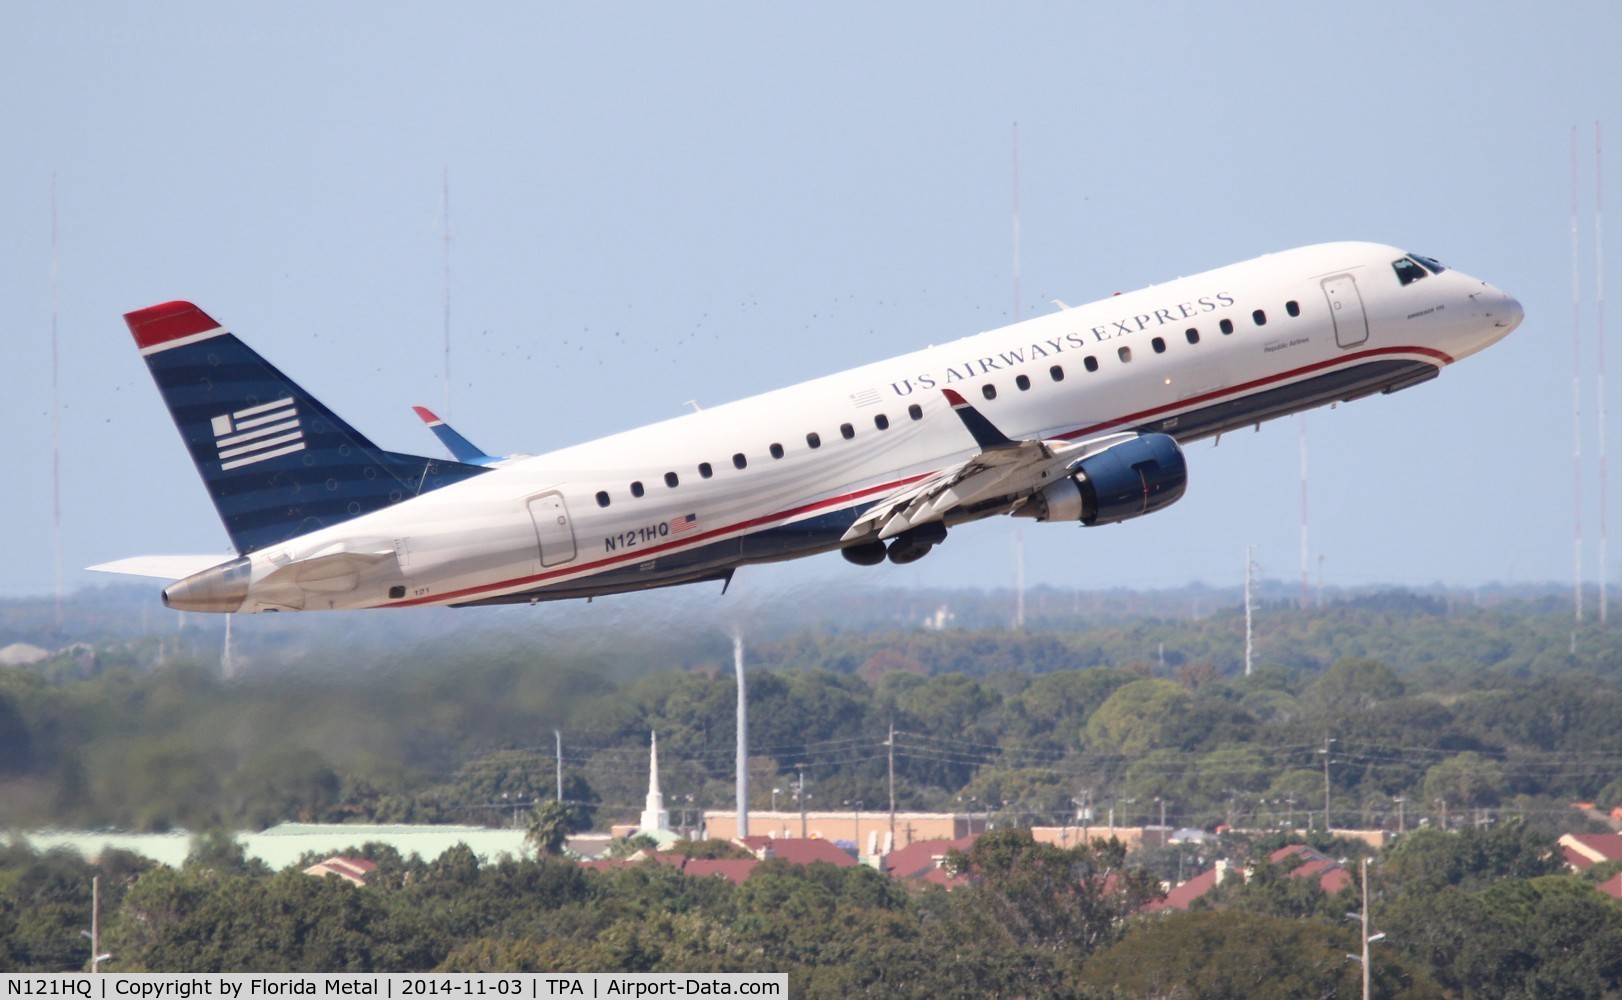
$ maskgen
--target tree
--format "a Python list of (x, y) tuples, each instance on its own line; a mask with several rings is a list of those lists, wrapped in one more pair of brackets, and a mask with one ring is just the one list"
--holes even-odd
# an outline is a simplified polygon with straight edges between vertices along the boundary
[(1494, 762), (1474, 752), (1465, 752), (1450, 757), (1427, 769), (1423, 784), (1423, 794), (1428, 801), (1442, 800), (1457, 809), (1496, 804), (1503, 781), (1502, 771)]
[(1384, 702), (1400, 697), (1404, 692), (1404, 685), (1391, 668), (1374, 659), (1348, 657), (1337, 660), (1305, 693), (1302, 700), (1305, 707), (1322, 717), (1340, 717), (1362, 713)]
[(1035, 842), (1029, 830), (1005, 829), (984, 834), (965, 852), (951, 852), (946, 863), (949, 870), (968, 876), (971, 884), (950, 894), (955, 936), (991, 944), (1028, 957), (1035, 980), (1024, 984), (1029, 990), (1049, 989), (1055, 984), (1048, 979), (1119, 936), (1128, 917), (1161, 893), (1154, 875), (1125, 865), (1125, 848), (1118, 840), (1100, 841), (1067, 849)]
[(1084, 741), (1090, 751), (1135, 756), (1169, 743), (1193, 702), (1185, 690), (1171, 681), (1144, 679), (1126, 684), (1112, 693), (1088, 719), (1084, 731)]
[(1522, 819), (1513, 818), (1487, 829), (1465, 828), (1453, 834), (1435, 829), (1422, 829), (1409, 833), (1387, 852), (1381, 866), (1383, 877), (1400, 892), (1422, 897), (1447, 885), (1473, 891), (1507, 880), (1534, 878), (1559, 872), (1564, 868), (1555, 839), (1531, 829)]
[[(1101, 989), (1111, 987), (1139, 997), (1197, 997), (1201, 1000), (1294, 1000), (1301, 997), (1359, 996), (1360, 968), (1345, 957), (1358, 948), (1356, 934), (1323, 922), (1252, 913), (1197, 911), (1158, 917), (1134, 927), (1121, 941), (1092, 956), (1083, 968), (1080, 980)], [(1399, 1000), (1441, 1000), (1442, 992), (1423, 972), (1409, 968), (1384, 949), (1371, 953), (1372, 995)]]
[(553, 799), (533, 807), (527, 823), (525, 840), (541, 854), (558, 855), (562, 853), (569, 835), (575, 831), (575, 819), (570, 809)]

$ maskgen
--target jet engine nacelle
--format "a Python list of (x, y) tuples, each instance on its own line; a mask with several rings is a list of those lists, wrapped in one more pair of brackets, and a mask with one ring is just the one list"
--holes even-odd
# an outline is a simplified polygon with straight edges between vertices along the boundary
[(1186, 462), (1179, 446), (1169, 435), (1147, 433), (1081, 460), (1071, 476), (1048, 485), (1016, 513), (1043, 521), (1078, 521), (1084, 525), (1112, 524), (1148, 514), (1170, 505), (1183, 495), (1187, 482)]

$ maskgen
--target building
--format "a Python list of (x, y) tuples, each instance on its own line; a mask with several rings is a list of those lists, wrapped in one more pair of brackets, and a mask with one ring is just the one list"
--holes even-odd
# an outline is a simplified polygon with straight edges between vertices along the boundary
[(376, 864), (364, 858), (354, 857), (334, 856), (302, 870), (305, 874), (319, 877), (330, 875), (338, 877), (358, 886), (365, 886), (368, 877), (376, 870)]
[(1612, 833), (1608, 834), (1566, 834), (1559, 838), (1558, 843), (1567, 864), (1575, 871), (1581, 872), (1604, 862), (1622, 859), (1622, 834)]

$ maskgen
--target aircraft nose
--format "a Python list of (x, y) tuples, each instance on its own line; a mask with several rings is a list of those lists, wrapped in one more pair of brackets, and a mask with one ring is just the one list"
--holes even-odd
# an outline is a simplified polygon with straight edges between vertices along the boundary
[(1496, 288), (1492, 290), (1497, 294), (1496, 309), (1493, 314), (1496, 321), (1496, 325), (1504, 329), (1505, 333), (1511, 332), (1518, 327), (1524, 318), (1524, 310), (1521, 303), (1513, 296)]
[(1515, 297), (1488, 283), (1482, 281), (1482, 288), (1471, 296), (1479, 315), (1491, 320), (1498, 336), (1504, 336), (1518, 327), (1524, 318), (1524, 310), (1521, 304)]

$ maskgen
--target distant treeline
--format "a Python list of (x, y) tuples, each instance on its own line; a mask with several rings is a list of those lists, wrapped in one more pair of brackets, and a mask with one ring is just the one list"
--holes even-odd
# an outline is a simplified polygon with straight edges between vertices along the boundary
[[(92, 876), (100, 877), (102, 946), (110, 971), (217, 972), (785, 972), (795, 996), (958, 997), (1013, 996), (1107, 1000), (1151, 996), (1236, 997), (1258, 1000), (1359, 995), (1358, 934), (1345, 915), (1362, 910), (1362, 887), (1355, 881), (1335, 895), (1267, 860), (1272, 842), (1227, 836), (1221, 848), (1250, 878), (1226, 880), (1185, 912), (1144, 913), (1144, 905), (1160, 897), (1159, 879), (1113, 841), (1066, 849), (1035, 843), (1027, 831), (1006, 828), (985, 835), (946, 863), (965, 883), (952, 890), (896, 881), (869, 868), (765, 860), (740, 884), (650, 861), (600, 873), (555, 856), (482, 862), (462, 845), (428, 861), (378, 845), (355, 846), (377, 866), (365, 886), (300, 874), (313, 855), (277, 874), (247, 860), (227, 838), (199, 837), (186, 864), (176, 871), (111, 851), (94, 866), (72, 855), (0, 847), (0, 971), (78, 971), (88, 963)], [(1564, 874), (1553, 840), (1512, 819), (1487, 830), (1413, 832), (1375, 858), (1369, 884), (1371, 926), (1386, 936), (1370, 951), (1371, 995), (1396, 999), (1614, 996), (1622, 986), (1622, 906), (1595, 890), (1595, 879)], [(1360, 845), (1324, 842), (1340, 855)]]
[[(1558, 599), (1374, 593), (1303, 610), (1275, 602), (1256, 616), (1256, 669), (1245, 677), (1242, 614), (1202, 593), (1180, 597), (1206, 605), (1201, 615), (1145, 616), (1122, 608), (1178, 605), (1167, 597), (1049, 594), (1049, 615), (1032, 617), (1026, 629), (951, 626), (997, 602), (984, 594), (868, 596), (863, 627), (841, 627), (824, 615), (839, 599), (805, 605), (811, 624), (797, 630), (763, 626), (747, 640), (754, 805), (792, 803), (801, 773), (811, 809), (888, 806), (891, 726), (898, 808), (973, 811), (1014, 823), (1072, 823), (1082, 807), (1124, 823), (1166, 820), (1177, 825), (1268, 827), (1324, 821), (1326, 768), (1332, 826), (1450, 824), (1518, 813), (1548, 830), (1572, 829), (1571, 800), (1622, 803), (1622, 630), (1573, 629), (1569, 605)], [(473, 611), (297, 617), (259, 625), (259, 641), (238, 651), (236, 678), (221, 678), (218, 633), (138, 625), (116, 590), (111, 623), (99, 638), (27, 666), (0, 669), (0, 825), (114, 826), (139, 830), (261, 827), (285, 820), (511, 823), (514, 810), (557, 796), (555, 747), (561, 737), (565, 801), (598, 827), (637, 815), (646, 785), (648, 732), (659, 731), (663, 790), (675, 816), (732, 804), (735, 696), (730, 637), (712, 624), (696, 627), (661, 603), (643, 627), (621, 616), (612, 630), (577, 626), (550, 637), (522, 617)], [(40, 613), (38, 601), (0, 609), (0, 623)], [(965, 608), (959, 617), (931, 615), (941, 629), (920, 627), (923, 610)], [(589, 621), (596, 605), (574, 605), (574, 621)]]

